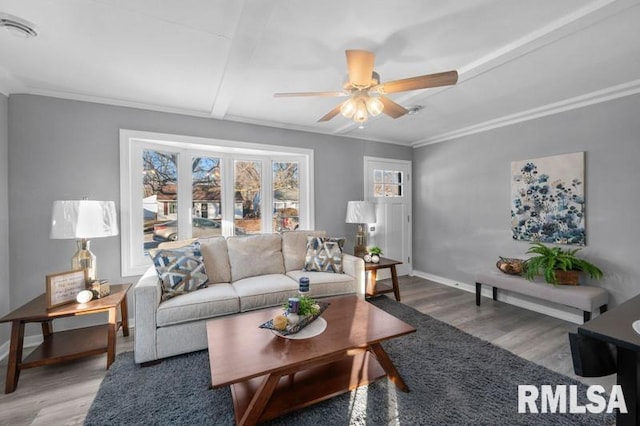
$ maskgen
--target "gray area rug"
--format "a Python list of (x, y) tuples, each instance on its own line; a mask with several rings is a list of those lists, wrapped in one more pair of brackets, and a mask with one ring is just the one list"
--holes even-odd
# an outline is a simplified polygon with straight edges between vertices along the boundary
[[(614, 414), (517, 414), (517, 384), (552, 384), (579, 385), (580, 404), (585, 405), (586, 386), (572, 379), (530, 362), (406, 306), (385, 297), (378, 297), (370, 302), (415, 327), (418, 332), (382, 344), (412, 391), (408, 393), (400, 392), (386, 379), (277, 419), (269, 423), (275, 425), (528, 425), (601, 425), (614, 423)], [(158, 365), (142, 368), (134, 364), (132, 352), (120, 354), (108, 372), (89, 411), (85, 425), (234, 425), (233, 406), (230, 389), (209, 390), (210, 374), (207, 351), (169, 358)]]

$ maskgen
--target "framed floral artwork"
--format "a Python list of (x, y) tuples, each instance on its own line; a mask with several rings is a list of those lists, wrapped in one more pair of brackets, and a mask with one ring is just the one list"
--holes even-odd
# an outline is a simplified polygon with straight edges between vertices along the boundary
[(572, 245), (585, 245), (585, 202), (584, 179), (584, 152), (579, 152), (511, 162), (511, 223), (513, 239)]

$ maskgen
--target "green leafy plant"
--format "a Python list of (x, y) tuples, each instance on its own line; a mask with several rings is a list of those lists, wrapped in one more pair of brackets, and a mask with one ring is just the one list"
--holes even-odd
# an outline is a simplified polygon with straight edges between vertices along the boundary
[[(320, 307), (314, 299), (308, 296), (299, 296), (298, 314), (300, 316), (315, 315), (320, 311)], [(288, 310), (288, 303), (283, 304), (283, 308), (285, 311)]]
[(555, 270), (570, 271), (582, 271), (589, 275), (592, 279), (600, 279), (603, 275), (602, 271), (595, 265), (583, 259), (578, 258), (575, 254), (582, 249), (563, 249), (559, 247), (549, 247), (535, 241), (526, 253), (536, 255), (529, 258), (524, 262), (523, 267), (524, 276), (529, 280), (533, 280), (536, 275), (543, 275), (547, 283), (557, 284), (557, 280), (555, 274)]
[(382, 252), (381, 248), (377, 246), (373, 246), (373, 247), (368, 248), (368, 252), (372, 255), (381, 255), (382, 253)]
[(313, 298), (306, 296), (301, 296), (300, 298), (298, 314), (302, 316), (311, 315), (317, 314), (321, 308), (319, 306)]

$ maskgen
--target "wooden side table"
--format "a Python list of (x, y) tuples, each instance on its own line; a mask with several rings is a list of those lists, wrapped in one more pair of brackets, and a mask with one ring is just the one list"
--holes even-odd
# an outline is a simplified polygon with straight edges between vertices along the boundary
[[(132, 284), (110, 285), (111, 295), (84, 304), (70, 303), (48, 310), (46, 308), (46, 294), (41, 295), (0, 319), (0, 323), (7, 322), (12, 323), (10, 347), (5, 386), (5, 393), (12, 393), (16, 388), (21, 370), (41, 366), (65, 362), (106, 352), (107, 356), (107, 369), (113, 363), (115, 356), (117, 330), (122, 327), (124, 336), (129, 336), (126, 294)], [(100, 325), (57, 332), (53, 331), (52, 323), (54, 319), (72, 316), (94, 314), (108, 311), (108, 323)], [(44, 342), (23, 360), (22, 358), (25, 323), (41, 323)], [(117, 310), (120, 306), (121, 321), (117, 321)]]
[[(401, 261), (380, 257), (380, 263), (371, 263), (365, 262), (365, 271), (369, 271), (369, 278), (367, 282), (366, 291), (366, 296), (372, 296), (380, 294), (388, 293), (393, 291), (396, 300), (401, 301), (396, 269), (396, 265), (402, 264)], [(377, 270), (388, 268), (391, 270), (392, 283), (392, 287), (384, 286), (385, 287), (377, 290), (376, 286), (384, 287), (376, 284)]]

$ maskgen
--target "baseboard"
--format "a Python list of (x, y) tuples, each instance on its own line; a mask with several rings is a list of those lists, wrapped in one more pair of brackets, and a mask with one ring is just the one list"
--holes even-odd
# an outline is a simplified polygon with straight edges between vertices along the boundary
[[(34, 347), (42, 343), (43, 339), (42, 335), (32, 335), (24, 337), (24, 343), (23, 348), (27, 348)], [(4, 360), (8, 356), (9, 352), (10, 342), (6, 341), (0, 347), (0, 361)]]
[[(37, 346), (41, 344), (43, 340), (42, 335), (39, 334), (26, 336), (25, 335), (23, 348), (29, 348)], [(0, 361), (3, 361), (9, 354), (10, 342), (6, 341), (0, 345)], [(135, 326), (135, 318), (130, 318), (128, 322), (129, 329), (133, 329)]]
[[(544, 314), (573, 323), (583, 325), (583, 319), (582, 312), (576, 314), (576, 310), (569, 311), (568, 308), (564, 309), (558, 305), (554, 306), (533, 301), (529, 298), (526, 299), (520, 296), (513, 294), (507, 294), (502, 290), (498, 292), (498, 301), (506, 303)], [(428, 280), (452, 287), (458, 288), (475, 294), (475, 283), (472, 284), (464, 283), (447, 278), (417, 270), (413, 270), (413, 275)], [(489, 286), (482, 286), (481, 294), (483, 297), (492, 298), (492, 291)]]

